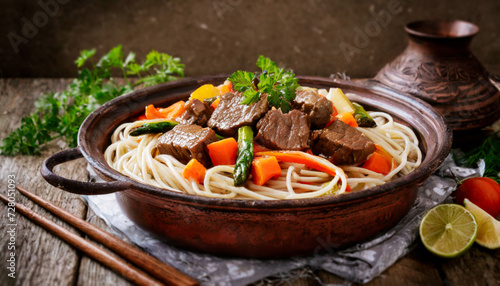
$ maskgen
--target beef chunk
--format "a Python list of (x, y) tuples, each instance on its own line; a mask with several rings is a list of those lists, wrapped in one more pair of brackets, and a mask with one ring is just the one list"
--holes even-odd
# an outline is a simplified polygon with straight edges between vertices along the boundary
[(185, 105), (185, 110), (183, 114), (175, 120), (180, 123), (188, 125), (191, 124), (195, 124), (200, 126), (204, 126), (208, 121), (213, 111), (212, 107), (207, 103), (202, 102), (197, 99), (190, 99)]
[(365, 160), (367, 156), (373, 153), (376, 149), (374, 143), (367, 137), (355, 128), (351, 127), (340, 120), (335, 120), (331, 125), (323, 129), (313, 131), (311, 136), (312, 144), (312, 152), (315, 154), (326, 158), (333, 163), (339, 165), (347, 165), (358, 164)]
[(298, 109), (307, 114), (308, 114), (311, 121), (311, 129), (320, 129), (324, 127), (330, 121), (330, 117), (333, 112), (333, 106), (331, 102), (327, 99), (317, 94), (314, 90), (306, 89), (307, 90), (298, 91), (294, 100), (292, 107)]
[(279, 110), (270, 110), (257, 124), (258, 133), (255, 138), (260, 144), (270, 149), (285, 150), (304, 150), (309, 148), (308, 142), (310, 131), (310, 124), (308, 116), (302, 112), (297, 110), (293, 110), (286, 114), (284, 114)]
[(203, 128), (197, 125), (185, 125), (179, 124), (169, 131), (165, 133), (158, 138), (157, 147), (161, 154), (167, 154), (171, 155), (181, 162), (185, 164), (189, 162), (193, 158), (197, 160), (207, 168), (212, 165), (207, 149), (207, 145), (218, 140), (217, 136), (213, 130), (209, 128)]
[(208, 126), (214, 129), (219, 134), (226, 136), (236, 136), (238, 128), (242, 126), (251, 126), (257, 123), (257, 122), (268, 110), (268, 106), (266, 98), (267, 95), (263, 95), (258, 102), (250, 105), (240, 104), (243, 98), (240, 93), (234, 93), (230, 92), (221, 96), (221, 99), (217, 107), (208, 122)]

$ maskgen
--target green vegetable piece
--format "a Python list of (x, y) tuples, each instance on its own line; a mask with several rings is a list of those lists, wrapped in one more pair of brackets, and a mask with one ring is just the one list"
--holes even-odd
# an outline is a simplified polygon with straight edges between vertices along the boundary
[(269, 105), (277, 108), (281, 108), (282, 112), (286, 113), (291, 110), (291, 105), (296, 95), (296, 91), (299, 86), (298, 81), (293, 73), (277, 67), (276, 63), (269, 59), (261, 55), (257, 61), (257, 65), (262, 71), (262, 72), (256, 81), (257, 74), (239, 70), (231, 75), (228, 79), (236, 90), (242, 93), (243, 99), (241, 103), (249, 105), (258, 101), (262, 94), (267, 94), (267, 100)]
[(355, 108), (354, 117), (359, 127), (376, 127), (376, 123), (373, 119), (360, 104), (353, 102), (352, 104)]
[(146, 134), (151, 134), (164, 133), (170, 130), (177, 125), (178, 125), (178, 122), (172, 121), (158, 121), (160, 122), (146, 123), (145, 123), (140, 126), (133, 129), (130, 133), (131, 136), (138, 136)]
[(210, 105), (214, 102), (219, 98), (218, 96), (214, 96), (212, 97), (203, 99), (203, 102), (208, 104)]
[(253, 158), (253, 132), (251, 126), (243, 126), (238, 129), (238, 146), (237, 157), (234, 170), (233, 177), (235, 186), (240, 186), (244, 185), (248, 178), (251, 170), (251, 166)]

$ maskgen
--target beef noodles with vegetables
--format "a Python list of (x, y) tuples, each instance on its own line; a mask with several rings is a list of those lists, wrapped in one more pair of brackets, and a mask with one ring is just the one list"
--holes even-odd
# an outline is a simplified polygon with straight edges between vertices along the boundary
[(417, 137), (410, 128), (393, 120), (392, 116), (383, 112), (366, 111), (361, 105), (350, 101), (339, 88), (317, 89), (299, 86), (293, 74), (277, 67), (275, 63), (261, 56), (256, 64), (263, 70), (260, 74), (238, 71), (219, 86), (203, 85), (193, 92), (187, 102), (180, 101), (167, 107), (147, 106), (144, 114), (134, 121), (122, 124), (113, 133), (110, 146), (105, 150), (105, 157), (109, 165), (126, 176), (144, 183), (172, 191), (217, 198), (268, 200), (312, 198), (327, 195), (339, 195), (345, 192), (361, 191), (387, 182), (395, 178), (409, 173), (418, 167), (422, 159)]

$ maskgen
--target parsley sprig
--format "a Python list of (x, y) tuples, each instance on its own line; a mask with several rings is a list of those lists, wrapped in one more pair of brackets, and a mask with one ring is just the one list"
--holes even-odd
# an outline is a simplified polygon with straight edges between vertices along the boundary
[[(35, 111), (21, 120), (21, 126), (5, 138), (4, 138), (0, 146), (1, 155), (14, 155), (18, 154), (33, 155), (40, 154), (44, 145), (58, 138), (62, 139), (71, 147), (77, 146), (77, 135), (79, 127), (90, 113), (104, 103), (120, 95), (130, 92), (137, 86), (149, 86), (177, 79), (184, 76), (184, 67), (179, 58), (175, 58), (167, 54), (151, 51), (141, 65), (135, 61), (136, 53), (130, 52), (125, 58), (121, 44), (112, 49), (95, 64), (85, 67), (96, 53), (95, 49), (82, 51), (75, 63), (79, 69), (79, 75), (64, 92), (47, 93), (35, 102)], [(124, 80), (116, 81), (111, 74), (117, 70), (121, 71)]]
[(295, 92), (299, 86), (298, 81), (293, 73), (277, 67), (276, 63), (270, 59), (261, 55), (257, 61), (257, 65), (262, 71), (259, 76), (255, 73), (240, 70), (232, 74), (228, 79), (232, 83), (235, 90), (242, 93), (243, 99), (241, 103), (249, 105), (258, 101), (262, 94), (267, 94), (267, 98), (268, 104), (277, 108), (281, 108), (282, 112), (286, 113), (291, 110), (291, 104), (296, 95)]

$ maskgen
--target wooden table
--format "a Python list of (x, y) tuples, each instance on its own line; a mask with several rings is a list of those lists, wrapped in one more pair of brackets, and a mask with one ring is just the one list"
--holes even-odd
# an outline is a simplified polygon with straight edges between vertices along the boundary
[[(129, 285), (127, 281), (110, 270), (90, 259), (40, 227), (18, 214), (16, 218), (15, 248), (16, 262), (16, 279), (8, 278), (7, 261), (10, 250), (8, 249), (10, 238), (7, 232), (7, 206), (0, 204), (1, 223), (0, 246), (0, 285)], [(500, 285), (500, 250), (490, 251), (475, 245), (464, 255), (455, 259), (443, 259), (432, 256), (419, 242), (415, 249), (397, 262), (380, 276), (367, 285)], [(47, 184), (39, 173), (42, 162), (48, 156), (67, 147), (55, 144), (44, 150), (41, 156), (22, 156), (10, 157), (0, 156), (0, 193), (7, 195), (7, 178), (14, 175), (16, 183), (78, 216), (110, 232), (106, 224), (89, 209), (79, 196), (62, 191)], [(22, 116), (28, 115), (33, 110), (33, 103), (43, 92), (64, 90), (71, 79), (0, 79), (0, 139), (4, 138), (12, 131), (19, 126)], [(349, 282), (326, 272), (301, 269), (294, 272), (299, 278), (292, 279), (290, 285), (319, 285), (318, 280), (311, 275), (316, 275), (323, 283), (340, 284), (349, 284)], [(82, 180), (87, 180), (86, 162), (82, 158), (64, 165), (56, 171), (66, 177)], [(18, 193), (14, 199), (80, 235), (85, 236)], [(275, 279), (267, 279), (256, 284), (264, 284)]]

